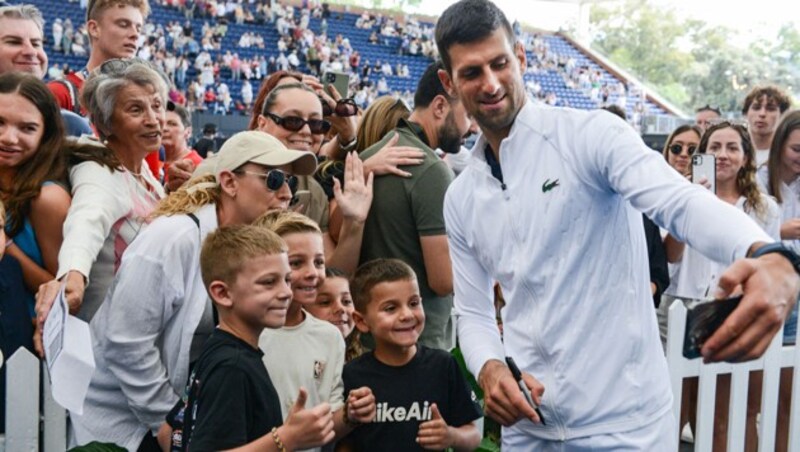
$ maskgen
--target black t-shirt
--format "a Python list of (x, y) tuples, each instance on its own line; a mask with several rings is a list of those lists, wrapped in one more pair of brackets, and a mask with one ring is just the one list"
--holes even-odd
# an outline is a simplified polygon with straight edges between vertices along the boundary
[(207, 158), (209, 152), (216, 152), (217, 148), (215, 140), (207, 137), (202, 137), (195, 143), (194, 148), (199, 155), (204, 158)]
[(193, 452), (224, 450), (242, 446), (263, 436), (282, 423), (282, 416), (279, 398), (262, 361), (263, 352), (231, 334), (217, 328), (209, 338), (195, 365), (188, 387), (188, 401), (185, 411), (185, 430), (183, 443)]
[(448, 352), (419, 345), (415, 356), (407, 365), (396, 367), (387, 365), (377, 360), (372, 352), (353, 360), (344, 367), (343, 376), (346, 395), (353, 389), (365, 386), (370, 387), (376, 399), (377, 413), (374, 422), (358, 426), (346, 439), (359, 451), (379, 450), (383, 452), (396, 451), (400, 452), (424, 450), (415, 442), (420, 424), (431, 418), (430, 404), (436, 403), (444, 419), (449, 426), (460, 427), (482, 416), (481, 409), (453, 357)]

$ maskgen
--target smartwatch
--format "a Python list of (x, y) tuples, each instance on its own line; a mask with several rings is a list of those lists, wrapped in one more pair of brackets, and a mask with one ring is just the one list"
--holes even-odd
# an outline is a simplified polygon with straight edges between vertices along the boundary
[(788, 259), (796, 272), (800, 275), (800, 255), (779, 241), (761, 246), (748, 257), (753, 258), (757, 258), (766, 254), (773, 253), (778, 253)]

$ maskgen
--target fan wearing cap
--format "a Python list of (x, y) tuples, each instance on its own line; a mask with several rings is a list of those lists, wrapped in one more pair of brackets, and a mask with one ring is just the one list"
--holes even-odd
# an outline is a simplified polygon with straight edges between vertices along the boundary
[(139, 235), (123, 256), (119, 270), (103, 304), (91, 324), (94, 354), (97, 364), (85, 401), (83, 414), (71, 413), (73, 433), (78, 445), (94, 441), (111, 442), (131, 450), (159, 450), (154, 436), (184, 389), (191, 364), (199, 355), (202, 345), (215, 327), (215, 316), (201, 277), (199, 257), (203, 239), (211, 232), (222, 226), (250, 223), (268, 210), (288, 208), (294, 175), (310, 175), (317, 165), (313, 153), (289, 150), (279, 140), (260, 132), (243, 132), (233, 136), (223, 145), (216, 158), (213, 173), (190, 182), (164, 199), (153, 213), (154, 220)]
[(164, 172), (164, 183), (166, 186), (169, 182), (169, 167), (174, 163), (180, 161), (190, 161), (195, 167), (203, 161), (203, 157), (199, 155), (197, 151), (189, 147), (187, 139), (192, 135), (191, 118), (191, 114), (187, 109), (168, 100), (165, 116), (165, 123), (163, 128), (162, 143), (165, 151)]

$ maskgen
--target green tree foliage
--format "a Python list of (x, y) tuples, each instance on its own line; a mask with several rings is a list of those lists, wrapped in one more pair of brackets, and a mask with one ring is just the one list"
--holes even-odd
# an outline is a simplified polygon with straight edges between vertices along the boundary
[(745, 95), (754, 85), (772, 83), (794, 93), (800, 86), (800, 71), (796, 65), (800, 54), (800, 32), (792, 23), (775, 30), (776, 39), (754, 41), (745, 48), (734, 46), (736, 31), (723, 27), (711, 26), (700, 20), (681, 20), (671, 7), (655, 5), (648, 0), (628, 0), (624, 3), (611, 7), (594, 5), (590, 19), (594, 34), (592, 47), (632, 73), (647, 85), (672, 102), (688, 111), (705, 104), (719, 105), (725, 111), (738, 111)]

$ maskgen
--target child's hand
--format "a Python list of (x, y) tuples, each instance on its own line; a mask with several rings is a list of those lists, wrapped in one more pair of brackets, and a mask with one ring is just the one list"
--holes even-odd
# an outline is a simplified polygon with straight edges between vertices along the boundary
[(278, 431), (280, 437), (289, 450), (312, 448), (326, 444), (333, 440), (335, 434), (333, 429), (334, 423), (329, 403), (322, 403), (312, 408), (306, 409), (305, 405), (308, 395), (305, 389), (301, 387), (296, 401), (291, 410), (284, 424)]
[(453, 443), (450, 428), (443, 419), (438, 409), (438, 407), (435, 403), (431, 405), (432, 419), (421, 424), (418, 431), (417, 441), (420, 446), (426, 449), (437, 450), (447, 449)]
[(376, 412), (376, 405), (374, 395), (369, 387), (365, 386), (357, 389), (351, 390), (348, 396), (346, 412), (350, 423), (369, 423), (375, 418)]

